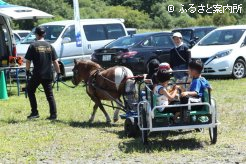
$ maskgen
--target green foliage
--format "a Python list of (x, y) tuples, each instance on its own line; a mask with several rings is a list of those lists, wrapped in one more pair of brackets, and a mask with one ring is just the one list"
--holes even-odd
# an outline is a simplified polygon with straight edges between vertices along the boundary
[[(209, 0), (198, 1), (192, 0), (79, 0), (81, 19), (92, 18), (123, 18), (127, 21), (125, 23), (127, 27), (145, 28), (170, 29), (177, 27), (183, 27), (199, 25), (199, 26), (214, 25), (219, 26), (235, 24), (246, 24), (246, 10), (242, 8), (246, 6), (246, 1), (236, 0), (217, 0), (216, 2)], [(52, 19), (37, 20), (39, 21), (28, 20), (14, 21), (13, 25), (14, 28), (29, 29), (38, 24), (46, 22), (67, 19), (73, 19), (73, 0), (47, 0), (43, 1), (39, 0), (6, 0), (6, 2), (14, 4), (33, 7), (54, 15), (56, 17)], [(196, 8), (202, 4), (212, 6), (218, 4), (225, 6), (226, 5), (241, 4), (242, 9), (242, 13), (237, 13), (209, 14), (205, 12), (201, 14), (197, 12), (193, 13), (188, 12), (184, 13), (179, 12), (181, 8), (181, 4), (183, 4), (185, 9), (189, 9), (189, 4), (193, 4)], [(173, 5), (175, 9), (174, 12), (168, 12), (168, 5)]]
[(148, 15), (144, 13), (137, 10), (134, 10), (129, 7), (119, 6), (111, 6), (113, 7), (109, 7), (102, 13), (102, 17), (107, 18), (121, 18), (125, 19), (125, 23), (126, 27), (144, 28), (148, 28), (151, 27), (152, 23), (151, 20)]
[[(186, 27), (195, 25), (195, 21), (193, 17), (192, 19), (187, 13), (183, 13), (179, 12), (181, 8), (179, 3), (173, 1), (169, 1), (165, 3), (158, 3), (153, 6), (152, 9), (154, 17), (154, 28), (171, 29), (175, 27)], [(168, 12), (167, 7), (172, 4), (172, 6), (173, 4), (175, 9), (174, 12)]]
[(51, 22), (54, 21), (59, 21), (64, 20), (64, 18), (58, 15), (59, 16), (54, 16), (54, 18), (43, 19), (39, 19), (35, 24), (35, 26), (45, 23)]
[(214, 25), (219, 26), (232, 25), (236, 23), (236, 20), (234, 16), (229, 14), (230, 13), (225, 12), (227, 13), (219, 13), (219, 14), (217, 13), (213, 15), (213, 21)]
[(106, 3), (100, 0), (79, 0), (80, 12), (81, 19), (96, 18), (101, 18), (102, 14), (102, 12), (106, 10)]
[(195, 22), (194, 18), (189, 17), (191, 16), (185, 15), (183, 15), (181, 16), (176, 19), (174, 19), (173, 24), (173, 25), (175, 28), (179, 27), (183, 28), (184, 27), (188, 27), (196, 25)]
[(213, 25), (213, 20), (212, 16), (207, 16), (209, 15), (204, 16), (200, 16), (200, 14), (196, 20), (196, 24), (200, 26), (209, 26)]

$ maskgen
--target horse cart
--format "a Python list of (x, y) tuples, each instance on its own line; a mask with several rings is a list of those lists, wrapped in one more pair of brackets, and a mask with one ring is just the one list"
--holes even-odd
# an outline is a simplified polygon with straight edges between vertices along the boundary
[[(180, 94), (177, 96), (177, 101), (173, 101), (171, 104), (164, 106), (157, 106), (157, 98), (153, 92), (153, 85), (145, 83), (143, 76), (133, 76), (133, 73), (128, 68), (120, 66), (112, 67), (105, 70), (99, 65), (91, 61), (87, 61), (83, 60), (79, 61), (74, 60), (75, 65), (73, 69), (74, 74), (72, 80), (73, 84), (76, 85), (83, 81), (86, 87), (86, 91), (89, 96), (94, 102), (93, 112), (92, 113), (89, 121), (93, 122), (98, 106), (104, 114), (108, 123), (111, 121), (109, 116), (103, 106), (113, 107), (115, 109), (114, 116), (114, 121), (118, 120), (119, 109), (125, 112), (120, 117), (125, 120), (124, 128), (127, 136), (130, 137), (136, 137), (140, 132), (144, 143), (148, 143), (148, 135), (152, 132), (156, 132), (175, 131), (193, 129), (201, 129), (208, 128), (211, 141), (211, 143), (215, 144), (217, 140), (217, 133), (218, 119), (215, 99), (211, 98), (211, 93), (209, 88), (204, 91), (202, 99), (198, 102), (194, 102), (192, 99), (188, 99), (188, 103), (181, 103)], [(179, 119), (177, 119), (176, 114), (171, 110), (165, 110), (169, 108), (174, 108), (180, 111)], [(182, 88), (187, 88), (187, 82), (183, 83), (175, 83), (174, 80), (170, 85), (178, 85), (185, 86)], [(102, 104), (101, 100), (111, 101), (112, 105)], [(164, 110), (157, 110), (164, 107)], [(113, 101), (117, 105), (115, 107)]]
[[(175, 101), (169, 105), (165, 106), (156, 106), (156, 97), (153, 93), (153, 85), (142, 82), (143, 83), (138, 83), (138, 102), (136, 106), (135, 110), (130, 110), (120, 117), (125, 119), (124, 129), (127, 136), (130, 137), (136, 137), (140, 132), (143, 143), (147, 145), (150, 132), (165, 132), (172, 131), (193, 130), (191, 129), (199, 130), (203, 129), (208, 128), (211, 142), (214, 145), (217, 141), (217, 129), (218, 123), (217, 119), (218, 117), (217, 112), (216, 103), (215, 99), (211, 97), (211, 89), (206, 89), (204, 92), (203, 97), (201, 102), (191, 102), (190, 100), (188, 104), (181, 104), (179, 100)], [(175, 122), (174, 117), (176, 116), (169, 109), (166, 113), (165, 110), (165, 109), (169, 108), (174, 108), (179, 109), (181, 114), (179, 122)], [(161, 113), (159, 110), (160, 108), (165, 108)], [(175, 85), (174, 84), (169, 85)]]

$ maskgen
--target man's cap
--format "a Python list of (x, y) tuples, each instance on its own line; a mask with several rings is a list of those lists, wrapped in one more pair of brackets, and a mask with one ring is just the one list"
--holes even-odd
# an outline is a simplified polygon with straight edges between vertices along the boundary
[(175, 37), (182, 38), (182, 34), (179, 32), (175, 32), (173, 35), (173, 37)]
[(39, 34), (37, 35), (41, 36), (45, 34), (45, 29), (42, 27), (36, 27), (35, 32), (35, 34)]

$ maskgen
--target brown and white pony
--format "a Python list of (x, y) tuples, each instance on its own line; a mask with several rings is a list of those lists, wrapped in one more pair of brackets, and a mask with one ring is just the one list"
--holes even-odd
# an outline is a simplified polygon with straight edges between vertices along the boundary
[[(98, 64), (89, 60), (82, 60), (80, 61), (74, 60), (74, 63), (72, 83), (76, 85), (83, 81), (86, 85), (86, 89), (87, 93), (94, 102), (95, 104), (93, 108), (93, 111), (89, 120), (91, 122), (93, 122), (98, 106), (104, 114), (106, 118), (107, 123), (112, 122), (108, 114), (104, 108), (102, 104), (101, 100), (107, 100), (111, 101), (117, 100), (115, 101), (121, 102), (120, 98), (123, 93), (131, 92), (131, 87), (134, 83), (134, 80), (128, 79), (128, 77), (132, 77), (133, 75), (132, 71), (125, 67), (121, 66), (116, 66), (105, 70)], [(114, 111), (114, 122), (118, 121), (119, 108)]]

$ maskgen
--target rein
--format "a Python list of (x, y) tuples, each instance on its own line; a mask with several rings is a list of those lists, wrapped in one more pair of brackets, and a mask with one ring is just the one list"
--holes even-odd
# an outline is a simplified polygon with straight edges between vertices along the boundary
[[(59, 83), (61, 83), (67, 87), (70, 88), (74, 89), (75, 88), (77, 87), (75, 86), (71, 86), (65, 83), (64, 81), (60, 80), (55, 80), (53, 83), (52, 88), (55, 88), (55, 84), (57, 88), (57, 91), (59, 91)], [(37, 88), (39, 91), (44, 92), (44, 90), (39, 88)]]
[(73, 88), (72, 89), (76, 88), (76, 86), (71, 86), (65, 83), (64, 81), (56, 79), (58, 80), (54, 81), (52, 88), (54, 88), (55, 84), (57, 84), (57, 90), (59, 90), (59, 83), (61, 83), (69, 88)]

